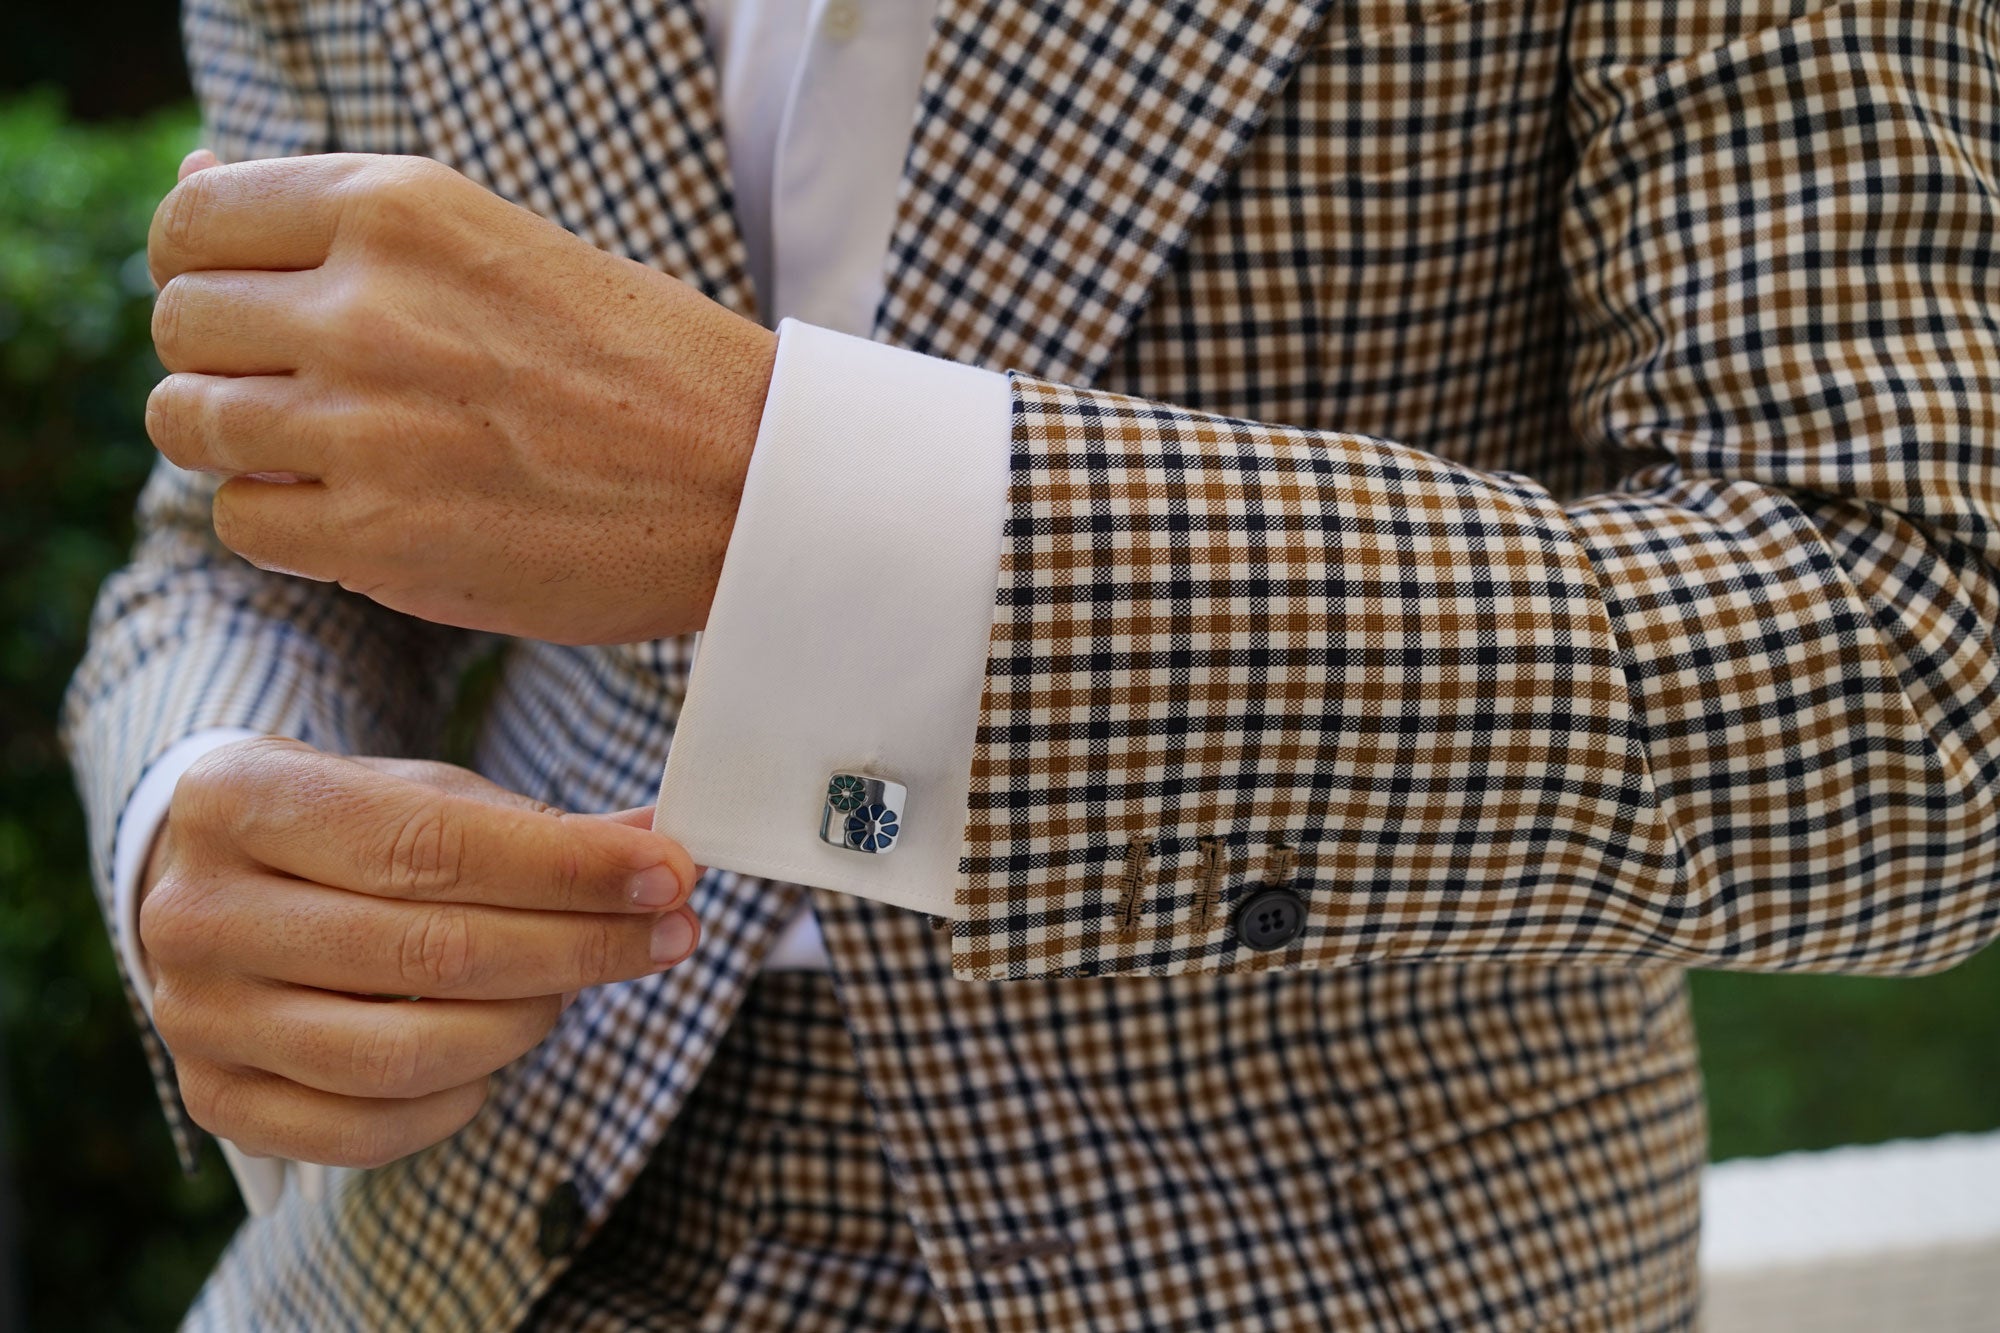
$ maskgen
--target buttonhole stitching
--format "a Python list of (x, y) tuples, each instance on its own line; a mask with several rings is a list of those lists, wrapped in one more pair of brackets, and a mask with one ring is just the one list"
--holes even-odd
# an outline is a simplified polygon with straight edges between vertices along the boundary
[(1266, 883), (1272, 887), (1284, 887), (1290, 884), (1296, 873), (1298, 858), (1297, 848), (1281, 843), (1272, 846), (1267, 868)]
[(1119, 934), (1128, 938), (1136, 935), (1139, 927), (1140, 911), (1139, 897), (1149, 853), (1149, 842), (1143, 838), (1135, 838), (1128, 842), (1116, 911), (1116, 923)]
[(1225, 838), (1213, 837), (1200, 840), (1198, 844), (1202, 869), (1200, 885), (1196, 901), (1195, 921), (1198, 926), (1205, 928), (1210, 924), (1220, 903), (1226, 843)]

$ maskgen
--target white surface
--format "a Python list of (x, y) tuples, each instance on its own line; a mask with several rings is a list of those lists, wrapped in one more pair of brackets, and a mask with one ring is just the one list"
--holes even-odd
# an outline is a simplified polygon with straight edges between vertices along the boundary
[(2000, 1238), (2000, 1133), (1909, 1141), (1721, 1163), (1708, 1169), (1703, 1185), (1704, 1225), (1701, 1255), (1704, 1272), (1712, 1275), (1965, 1245)]
[[(735, 186), (735, 208), (761, 313), (768, 324), (788, 316), (859, 336), (870, 332), (882, 291), (884, 261), (936, 0), (702, 0), (700, 9), (720, 72), (724, 135)], [(768, 970), (823, 970), (829, 965), (811, 906), (804, 905), (763, 962)]]
[[(682, 842), (699, 863), (841, 891), (940, 916), (956, 916), (955, 891), (1009, 473), (1010, 390), (1004, 377), (787, 320), (738, 518), (667, 765), (655, 827)], [(830, 847), (817, 836), (827, 779), (836, 770), (872, 773), (904, 784), (910, 793), (898, 846), (881, 856)]]
[(1708, 1333), (1985, 1333), (2000, 1328), (2000, 1133), (1901, 1142), (1723, 1163), (1709, 1168), (1704, 1182), (1703, 1329)]

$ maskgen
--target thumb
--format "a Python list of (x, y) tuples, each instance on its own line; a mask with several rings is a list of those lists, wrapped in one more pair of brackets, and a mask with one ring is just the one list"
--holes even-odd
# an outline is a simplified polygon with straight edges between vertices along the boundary
[[(605, 814), (596, 817), (615, 823), (641, 829), (653, 830), (656, 806), (648, 805)], [(694, 869), (695, 878), (699, 881), (707, 872), (707, 867), (696, 865)]]
[(190, 176), (201, 170), (220, 165), (219, 160), (214, 153), (204, 147), (191, 152), (184, 157), (178, 169), (177, 181), (184, 181)]

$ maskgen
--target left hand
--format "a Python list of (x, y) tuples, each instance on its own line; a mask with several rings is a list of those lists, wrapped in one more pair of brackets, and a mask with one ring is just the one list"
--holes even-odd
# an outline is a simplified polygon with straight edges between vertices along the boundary
[(219, 165), (197, 152), (154, 216), (148, 254), (159, 291), (154, 338), (168, 375), (148, 402), (148, 430), (161, 453), (180, 466), (223, 475), (213, 514), (219, 539), (257, 566), (342, 585), (395, 609), (438, 622), (566, 643), (632, 642), (698, 629), (704, 622), (733, 522), (775, 357), (776, 336), (663, 274), (602, 251), (429, 159), (337, 154)]

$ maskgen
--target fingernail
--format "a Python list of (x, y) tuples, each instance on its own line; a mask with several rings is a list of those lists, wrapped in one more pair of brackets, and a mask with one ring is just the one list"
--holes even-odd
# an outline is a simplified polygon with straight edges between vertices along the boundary
[(662, 918), (654, 927), (650, 943), (650, 954), (655, 963), (664, 967), (678, 962), (688, 954), (694, 944), (694, 926), (685, 913), (676, 913)]
[(680, 890), (679, 880), (670, 868), (664, 865), (654, 865), (634, 875), (629, 882), (629, 897), (634, 906), (646, 908), (664, 908), (675, 900)]

